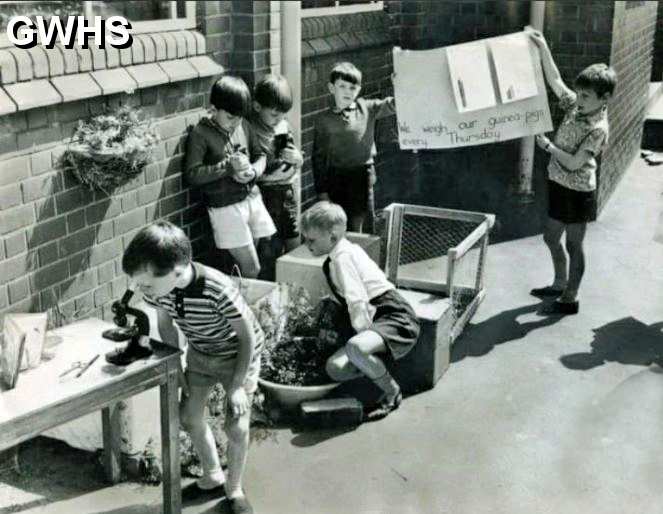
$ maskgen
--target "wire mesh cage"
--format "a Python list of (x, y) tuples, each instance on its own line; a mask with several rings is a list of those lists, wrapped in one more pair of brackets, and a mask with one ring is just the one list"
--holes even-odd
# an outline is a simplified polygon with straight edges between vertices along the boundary
[(448, 298), (453, 322), (450, 337), (455, 340), (484, 297), (483, 278), (489, 232), (494, 223), (494, 215), (488, 214), (403, 204), (392, 204), (384, 210), (383, 236), (386, 241), (386, 255), (385, 268), (389, 279), (399, 288), (428, 292)]

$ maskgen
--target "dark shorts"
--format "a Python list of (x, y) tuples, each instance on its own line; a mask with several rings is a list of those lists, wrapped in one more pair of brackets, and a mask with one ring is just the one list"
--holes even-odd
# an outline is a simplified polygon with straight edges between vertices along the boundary
[(370, 302), (376, 309), (372, 324), (368, 329), (378, 333), (383, 339), (389, 351), (391, 357), (396, 360), (405, 356), (417, 342), (420, 331), (420, 325), (418, 319), (409, 303), (394, 289), (374, 298)]
[(293, 184), (277, 185), (261, 186), (261, 190), (263, 201), (267, 210), (272, 218), (276, 227), (278, 237), (282, 239), (291, 239), (299, 236), (297, 220), (297, 201)]
[(373, 165), (366, 165), (364, 166), (349, 168), (336, 168), (330, 170), (330, 184), (328, 193), (331, 201), (340, 205), (349, 217), (367, 213), (368, 209), (369, 193), (369, 174), (375, 173)]
[(581, 223), (586, 223), (595, 220), (596, 208), (596, 196), (595, 191), (588, 192), (572, 190), (561, 185), (554, 181), (548, 180), (548, 213), (549, 217), (566, 224)]

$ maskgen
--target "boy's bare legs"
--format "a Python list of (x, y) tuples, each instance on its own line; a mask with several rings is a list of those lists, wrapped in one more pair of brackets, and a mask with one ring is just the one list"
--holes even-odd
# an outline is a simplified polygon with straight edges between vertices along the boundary
[(260, 263), (256, 248), (256, 244), (254, 243), (241, 247), (228, 249), (233, 258), (237, 261), (243, 277), (250, 278), (256, 278), (260, 272)]
[(363, 228), (364, 221), (366, 216), (366, 212), (359, 214), (355, 214), (349, 217), (348, 224), (348, 230), (352, 232), (362, 232)]
[(567, 225), (555, 219), (548, 218), (543, 238), (551, 253), (552, 260), (554, 271), (554, 280), (551, 287), (555, 289), (564, 290), (567, 284), (568, 277), (567, 272), (567, 257), (561, 241), (562, 236)]
[(586, 232), (587, 223), (574, 223), (566, 226), (566, 246), (569, 256), (569, 277), (567, 285), (559, 299), (562, 302), (573, 302), (576, 300), (579, 288), (585, 269), (585, 257), (583, 244)]
[(204, 411), (208, 396), (214, 385), (199, 386), (188, 384), (188, 396), (183, 396), (180, 406), (180, 415), (182, 428), (189, 433), (194, 447), (200, 459), (203, 472), (203, 477), (197, 484), (203, 489), (210, 489), (223, 485), (225, 478), (220, 463), (213, 434), (209, 426), (205, 421)]
[(234, 417), (230, 409), (226, 409), (226, 413), (224, 429), (228, 438), (228, 445), (227, 449), (228, 453), (228, 464), (226, 486), (226, 494), (229, 499), (244, 498), (244, 492), (242, 486), (242, 478), (246, 463), (249, 445), (249, 431), (251, 412), (250, 406), (245, 413), (238, 417)]

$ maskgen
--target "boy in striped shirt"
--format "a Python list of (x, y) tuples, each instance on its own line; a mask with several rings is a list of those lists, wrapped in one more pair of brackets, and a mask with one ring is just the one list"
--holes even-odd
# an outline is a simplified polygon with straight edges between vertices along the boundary
[[(225, 491), (233, 513), (253, 513), (242, 487), (242, 478), (249, 446), (249, 427), (252, 396), (256, 389), (260, 366), (260, 354), (265, 337), (256, 318), (230, 278), (222, 273), (193, 261), (190, 241), (180, 228), (168, 222), (158, 221), (143, 228), (133, 239), (123, 254), (122, 269), (131, 277), (132, 289), (139, 288), (143, 293), (145, 302), (158, 310), (160, 331), (171, 329), (173, 320), (188, 340), (185, 381), (180, 409), (182, 427), (189, 433), (202, 465), (203, 477), (196, 483), (201, 490), (219, 489), (225, 482)], [(221, 383), (226, 393), (226, 412), (224, 428), (228, 438), (228, 473), (227, 480), (221, 468), (212, 431), (204, 418), (204, 410), (209, 394), (216, 383)]]

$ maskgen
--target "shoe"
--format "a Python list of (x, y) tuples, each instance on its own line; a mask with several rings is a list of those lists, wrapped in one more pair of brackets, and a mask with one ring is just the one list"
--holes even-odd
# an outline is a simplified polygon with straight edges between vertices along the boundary
[(227, 498), (227, 500), (232, 514), (253, 514), (254, 510), (248, 500), (244, 495), (240, 497)]
[(152, 349), (140, 345), (136, 343), (128, 343), (125, 347), (114, 350), (105, 354), (105, 358), (108, 363), (120, 366), (126, 366), (138, 360), (150, 357), (153, 353)]
[(199, 479), (195, 482), (198, 488), (204, 491), (211, 491), (224, 486), (225, 482), (225, 475), (220, 470), (219, 472), (213, 473), (209, 475), (203, 475), (203, 477)]
[(539, 288), (535, 288), (530, 291), (530, 294), (533, 296), (542, 298), (545, 297), (556, 297), (561, 295), (564, 289), (559, 289), (552, 286), (546, 286)]
[(377, 407), (367, 414), (366, 419), (368, 421), (374, 421), (385, 418), (390, 413), (395, 410), (398, 409), (402, 401), (402, 393), (400, 390), (391, 402), (387, 402), (384, 397), (379, 401)]
[(579, 313), (579, 301), (567, 302), (562, 302), (557, 300), (542, 310), (543, 314), (552, 314), (571, 315)]

